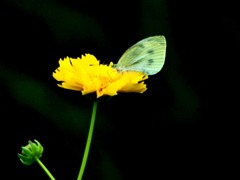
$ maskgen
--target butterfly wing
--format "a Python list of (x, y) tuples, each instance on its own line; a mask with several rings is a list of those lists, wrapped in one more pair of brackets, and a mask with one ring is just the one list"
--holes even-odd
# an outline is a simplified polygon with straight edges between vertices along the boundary
[(126, 51), (119, 60), (117, 65), (115, 67), (120, 70), (139, 71), (143, 72), (145, 74), (149, 75), (153, 75), (159, 72), (162, 68), (164, 64), (165, 59), (166, 45), (166, 41), (164, 36), (153, 36), (142, 40), (132, 46), (128, 49)]

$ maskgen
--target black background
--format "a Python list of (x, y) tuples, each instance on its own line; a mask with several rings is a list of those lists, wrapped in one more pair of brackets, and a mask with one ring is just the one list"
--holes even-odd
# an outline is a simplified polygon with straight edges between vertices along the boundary
[(229, 1), (223, 3), (211, 1), (163, 1), (159, 0), (151, 1), (144, 0), (140, 1), (64, 1), (44, 0), (40, 1), (22, 0), (17, 1), (6, 0), (1, 3), (1, 60), (0, 64), (1, 104), (2, 163), (4, 167), (2, 175), (6, 179), (49, 179), (36, 162), (30, 166), (22, 165), (17, 156), (27, 141), (37, 139), (43, 145), (45, 150), (41, 159), (56, 179), (77, 179), (85, 144), (91, 115), (92, 103), (78, 92), (59, 88), (56, 81), (52, 76), (52, 72), (57, 68), (59, 59), (67, 56), (75, 58), (87, 53), (95, 55), (102, 63), (117, 62), (119, 58), (126, 49), (138, 41), (149, 36), (158, 35), (164, 35), (167, 40), (167, 52), (165, 65), (159, 74), (150, 77), (146, 82), (148, 89), (144, 94), (127, 93), (114, 96), (111, 100), (99, 104), (91, 148), (88, 161), (83, 179), (115, 180), (142, 179), (169, 179), (176, 178), (195, 179), (199, 177), (229, 177), (236, 171), (231, 161), (235, 161), (234, 153), (236, 144), (233, 140), (236, 136), (235, 124), (239, 119), (237, 113), (238, 108), (236, 92), (236, 87), (238, 83), (238, 66), (240, 41), (239, 30), (239, 12), (237, 3)]

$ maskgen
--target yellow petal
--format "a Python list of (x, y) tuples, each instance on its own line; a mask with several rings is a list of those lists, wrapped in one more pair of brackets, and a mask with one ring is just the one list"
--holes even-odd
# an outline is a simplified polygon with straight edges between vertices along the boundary
[(76, 59), (67, 57), (59, 60), (59, 66), (52, 75), (58, 81), (63, 82), (57, 85), (63, 88), (72, 90), (81, 91), (83, 95), (91, 93), (96, 93), (97, 98), (98, 98), (104, 95), (113, 96), (118, 94), (118, 92), (132, 92), (143, 93), (147, 88), (143, 81), (149, 77), (140, 72), (129, 71), (127, 72), (119, 72), (112, 68), (113, 63), (112, 62), (108, 65), (100, 64), (99, 60), (96, 59), (96, 57), (90, 54), (86, 54), (86, 55)]

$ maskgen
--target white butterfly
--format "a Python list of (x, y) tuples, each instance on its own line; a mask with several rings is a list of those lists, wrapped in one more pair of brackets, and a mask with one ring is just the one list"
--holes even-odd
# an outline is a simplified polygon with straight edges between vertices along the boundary
[(120, 71), (139, 71), (144, 73), (145, 74), (149, 75), (153, 75), (159, 72), (162, 68), (164, 64), (166, 51), (166, 41), (164, 36), (153, 36), (144, 39), (138, 42), (125, 51), (126, 52), (122, 55), (117, 64), (116, 64), (111, 67), (115, 68)]

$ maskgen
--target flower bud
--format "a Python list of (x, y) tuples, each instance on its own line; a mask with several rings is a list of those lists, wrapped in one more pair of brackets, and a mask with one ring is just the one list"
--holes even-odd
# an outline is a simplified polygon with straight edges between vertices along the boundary
[(35, 160), (36, 162), (36, 159), (41, 157), (43, 152), (43, 147), (37, 140), (33, 140), (35, 141), (35, 143), (31, 141), (28, 141), (28, 145), (22, 147), (22, 154), (18, 154), (18, 156), (23, 164), (26, 165), (31, 165)]

